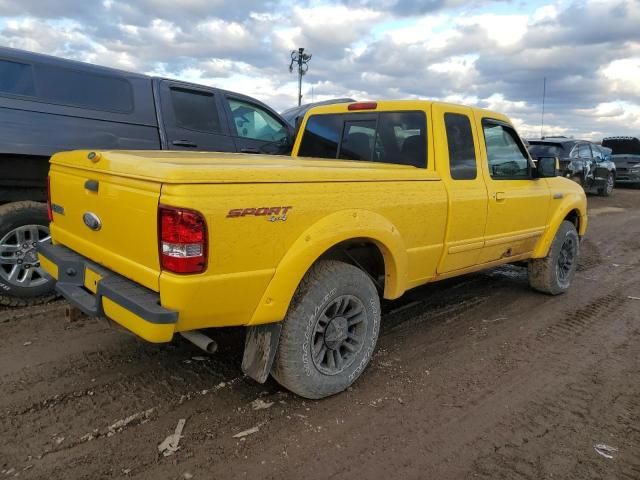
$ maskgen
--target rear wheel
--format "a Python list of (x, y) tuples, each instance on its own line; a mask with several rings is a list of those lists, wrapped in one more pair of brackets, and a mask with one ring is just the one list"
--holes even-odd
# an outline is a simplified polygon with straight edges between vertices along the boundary
[(599, 195), (604, 196), (610, 196), (612, 193), (614, 188), (615, 180), (613, 173), (609, 173), (606, 182), (604, 186), (598, 189), (598, 191)]
[(46, 206), (36, 202), (26, 201), (3, 205), (0, 209), (0, 305), (11, 306), (27, 306), (45, 302), (53, 298), (54, 281), (42, 268), (39, 262), (36, 250), (38, 243), (45, 242), (50, 239)]
[(579, 251), (579, 236), (573, 223), (564, 220), (559, 227), (548, 254), (545, 258), (530, 260), (528, 267), (528, 274), (530, 286), (535, 290), (553, 295), (557, 295), (565, 292), (569, 289), (577, 267)]
[(374, 284), (367, 274), (350, 264), (331, 260), (318, 262), (307, 274), (298, 288), (284, 322), (277, 352), (271, 374), (280, 384), (300, 396), (312, 399), (322, 398), (343, 391), (357, 379), (367, 366), (376, 345), (380, 324), (380, 300)]

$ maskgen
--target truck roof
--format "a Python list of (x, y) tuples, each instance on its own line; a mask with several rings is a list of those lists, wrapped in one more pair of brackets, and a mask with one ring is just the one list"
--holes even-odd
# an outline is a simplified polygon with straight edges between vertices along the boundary
[(346, 113), (357, 113), (350, 109), (350, 105), (359, 104), (375, 104), (375, 107), (361, 110), (358, 111), (361, 113), (383, 111), (406, 110), (425, 110), (436, 104), (444, 106), (463, 107), (469, 108), (485, 117), (490, 117), (510, 123), (512, 122), (503, 114), (493, 111), (472, 106), (424, 99), (406, 99), (404, 100), (377, 100), (362, 102), (358, 102), (342, 103), (318, 106), (314, 107), (308, 111), (306, 115), (315, 114)]

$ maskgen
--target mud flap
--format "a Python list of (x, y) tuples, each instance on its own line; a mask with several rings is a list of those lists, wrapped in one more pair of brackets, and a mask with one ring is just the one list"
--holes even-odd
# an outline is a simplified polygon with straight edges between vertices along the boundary
[(244, 353), (242, 364), (242, 371), (248, 376), (260, 383), (264, 383), (269, 375), (277, 349), (282, 326), (282, 322), (253, 326), (247, 328)]

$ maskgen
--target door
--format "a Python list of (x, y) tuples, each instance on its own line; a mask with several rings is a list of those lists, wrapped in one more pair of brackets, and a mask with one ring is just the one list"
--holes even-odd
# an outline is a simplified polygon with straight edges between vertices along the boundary
[(479, 259), (483, 263), (503, 259), (530, 252), (546, 228), (550, 201), (550, 194), (547, 182), (543, 179), (534, 179), (532, 175), (533, 165), (523, 144), (513, 127), (502, 121), (489, 118), (477, 117), (476, 124), (481, 135), (480, 141), (482, 153), (483, 171), (488, 193), (488, 202), (487, 223), (485, 231), (485, 245)]
[(279, 118), (265, 107), (253, 102), (228, 95), (225, 98), (225, 105), (230, 121), (229, 127), (235, 143), (237, 151), (245, 153), (258, 153), (285, 154), (289, 152), (291, 147), (289, 127)]
[(226, 123), (219, 96), (214, 90), (163, 80), (160, 84), (160, 101), (162, 113), (162, 117), (168, 149), (175, 150), (236, 152), (235, 145)]
[(461, 269), (477, 264), (484, 245), (484, 237), (487, 218), (487, 191), (484, 179), (478, 166), (479, 152), (479, 143), (472, 127), (472, 113), (471, 108), (446, 105), (433, 104), (434, 136), (436, 154), (436, 167), (443, 177), (448, 178), (447, 182), (449, 194), (448, 218), (445, 247), (438, 269), (438, 274)]

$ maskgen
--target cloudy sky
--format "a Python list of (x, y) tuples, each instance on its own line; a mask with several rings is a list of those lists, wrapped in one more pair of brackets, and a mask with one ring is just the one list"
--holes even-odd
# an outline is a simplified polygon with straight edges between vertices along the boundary
[(282, 110), (297, 103), (296, 76), (288, 72), (290, 50), (302, 46), (314, 55), (302, 89), (307, 101), (346, 96), (362, 99), (403, 98), (431, 98), (482, 106), (509, 114), (524, 137), (540, 134), (543, 78), (547, 78), (545, 133), (600, 139), (605, 135), (640, 134), (640, 0), (335, 0), (331, 1), (183, 0), (0, 0), (0, 44), (99, 64), (217, 86), (252, 95)]

